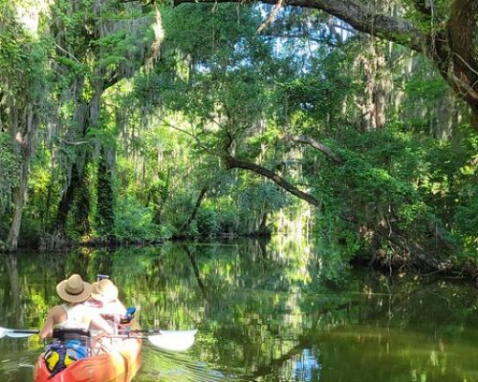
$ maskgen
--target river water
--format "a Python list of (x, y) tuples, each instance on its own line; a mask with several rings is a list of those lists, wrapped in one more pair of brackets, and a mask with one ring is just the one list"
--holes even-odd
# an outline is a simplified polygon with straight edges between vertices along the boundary
[[(55, 290), (56, 283), (73, 273), (79, 273), (87, 280), (94, 281), (97, 273), (108, 274), (120, 288), (120, 297), (126, 305), (135, 305), (139, 310), (138, 317), (143, 328), (182, 329), (199, 329), (193, 348), (181, 353), (166, 353), (146, 343), (143, 352), (143, 364), (134, 382), (171, 381), (211, 382), (228, 381), (325, 381), (329, 382), (434, 381), (478, 381), (478, 291), (473, 285), (459, 280), (425, 278), (407, 275), (391, 280), (370, 270), (352, 270), (336, 255), (320, 251), (311, 244), (295, 240), (276, 239), (269, 242), (237, 241), (218, 244), (189, 243), (107, 251), (84, 249), (68, 253), (25, 253), (0, 257), (0, 326), (11, 328), (39, 328), (49, 307), (59, 303)], [(33, 367), (43, 345), (36, 335), (26, 339), (0, 338), (0, 382), (33, 382)]]

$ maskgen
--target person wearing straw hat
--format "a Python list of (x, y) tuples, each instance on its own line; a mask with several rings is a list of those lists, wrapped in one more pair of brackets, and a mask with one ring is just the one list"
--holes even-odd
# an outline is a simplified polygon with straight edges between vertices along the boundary
[(73, 274), (67, 279), (60, 282), (56, 287), (58, 296), (63, 300), (63, 304), (53, 307), (48, 313), (46, 321), (43, 327), (40, 331), (40, 337), (44, 338), (51, 336), (54, 328), (77, 328), (88, 329), (91, 324), (108, 334), (113, 334), (113, 328), (93, 309), (87, 307), (84, 303), (90, 296), (92, 291), (92, 285), (82, 280), (81, 276), (77, 274)]
[(104, 319), (115, 321), (115, 319), (125, 315), (126, 313), (126, 308), (118, 299), (118, 289), (114, 283), (109, 279), (105, 279), (92, 283), (92, 290), (91, 297), (86, 301), (85, 305), (95, 309)]

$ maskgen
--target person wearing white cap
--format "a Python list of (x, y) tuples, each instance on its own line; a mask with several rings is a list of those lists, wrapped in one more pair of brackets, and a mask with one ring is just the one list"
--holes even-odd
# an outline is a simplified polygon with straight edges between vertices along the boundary
[(44, 338), (51, 336), (54, 328), (79, 328), (88, 329), (91, 324), (108, 334), (113, 334), (113, 328), (93, 309), (86, 307), (83, 303), (90, 297), (92, 290), (92, 285), (82, 280), (81, 275), (74, 274), (67, 279), (60, 282), (56, 288), (58, 294), (64, 303), (54, 307), (49, 311), (46, 321), (43, 327), (40, 331), (40, 337)]

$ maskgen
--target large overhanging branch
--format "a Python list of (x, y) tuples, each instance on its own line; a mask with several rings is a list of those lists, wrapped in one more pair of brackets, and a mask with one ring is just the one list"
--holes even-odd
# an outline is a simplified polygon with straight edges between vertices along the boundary
[(321, 206), (321, 202), (312, 195), (307, 193), (300, 190), (281, 176), (266, 168), (251, 162), (236, 158), (229, 155), (224, 155), (223, 159), (225, 163), (226, 167), (230, 169), (237, 168), (248, 170), (265, 177), (271, 180), (276, 183), (276, 184), (290, 193), (314, 206), (319, 207)]
[[(420, 29), (407, 20), (386, 15), (379, 12), (354, 0), (289, 0), (284, 2), (284, 6), (295, 6), (305, 8), (316, 9), (324, 11), (346, 22), (359, 31), (395, 42), (420, 52), (424, 50), (427, 41)], [(174, 5), (179, 5), (185, 3), (247, 3), (251, 1), (237, 0), (174, 0)], [(278, 0), (260, 0), (260, 2), (270, 4), (277, 4)]]
[[(414, 23), (406, 19), (385, 14), (357, 0), (284, 0), (279, 1), (286, 6), (293, 6), (321, 10), (344, 21), (357, 30), (389, 41), (397, 43), (419, 52), (424, 53), (434, 61), (440, 73), (455, 92), (460, 97), (472, 108), (472, 125), (478, 130), (478, 64), (476, 58), (475, 43), (477, 36), (478, 0), (452, 0), (448, 15), (440, 14), (439, 9), (434, 9), (434, 3), (426, 0), (412, 0), (412, 4), (423, 19)], [(268, 4), (278, 4), (279, 0), (173, 0), (175, 5), (186, 3), (251, 3), (255, 1)], [(418, 28), (418, 22), (425, 22), (430, 23), (431, 31), (427, 32)]]
[(329, 148), (323, 144), (310, 137), (303, 135), (296, 135), (286, 134), (283, 139), (297, 143), (306, 144), (323, 153), (335, 163), (338, 164), (342, 164), (343, 160)]

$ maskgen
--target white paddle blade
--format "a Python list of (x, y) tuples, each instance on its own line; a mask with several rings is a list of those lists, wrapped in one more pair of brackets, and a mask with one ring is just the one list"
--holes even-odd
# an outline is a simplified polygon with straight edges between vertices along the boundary
[(22, 333), (10, 332), (6, 332), (6, 334), (4, 334), (8, 337), (15, 338), (24, 338), (29, 337), (35, 334), (36, 333)]
[(161, 334), (156, 335), (148, 336), (149, 341), (155, 346), (161, 349), (169, 351), (182, 351), (186, 350), (191, 347), (194, 343), (195, 339), (196, 330), (192, 330), (190, 331), (161, 331)]
[(0, 338), (2, 338), (6, 336), (8, 329), (7, 329), (0, 327)]
[(12, 329), (0, 327), (0, 338), (6, 337), (17, 338), (25, 338), (33, 335), (38, 333), (38, 331), (32, 331), (34, 330), (29, 331), (25, 331)]

